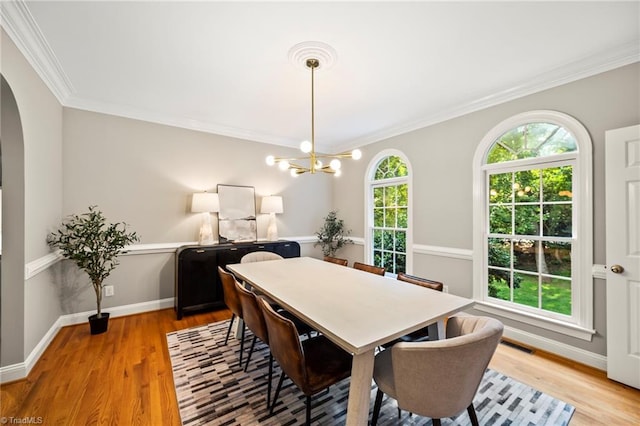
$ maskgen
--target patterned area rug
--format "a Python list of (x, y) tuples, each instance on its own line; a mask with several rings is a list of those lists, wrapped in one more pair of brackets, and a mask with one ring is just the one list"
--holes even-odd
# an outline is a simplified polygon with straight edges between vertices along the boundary
[[(240, 341), (230, 337), (228, 346), (223, 344), (229, 321), (224, 321), (167, 334), (167, 339), (182, 424), (186, 426), (205, 425), (289, 425), (304, 424), (305, 412), (304, 396), (289, 380), (285, 380), (274, 415), (270, 416), (266, 407), (267, 376), (268, 370), (268, 347), (261, 343), (257, 344), (247, 373), (238, 366)], [(488, 369), (474, 401), (480, 425), (567, 425), (574, 411), (574, 407), (492, 370)], [(345, 379), (325, 392), (315, 396), (312, 401), (312, 424), (317, 425), (340, 425), (345, 423), (349, 384), (349, 379)], [(384, 397), (378, 425), (432, 425), (431, 419), (403, 412), (399, 420), (395, 400)], [(457, 417), (443, 420), (442, 425), (466, 425), (471, 424), (466, 410)], [(280, 370), (274, 362), (273, 389), (276, 385)], [(253, 336), (247, 332), (245, 352)], [(371, 395), (371, 408), (376, 390), (373, 383)]]

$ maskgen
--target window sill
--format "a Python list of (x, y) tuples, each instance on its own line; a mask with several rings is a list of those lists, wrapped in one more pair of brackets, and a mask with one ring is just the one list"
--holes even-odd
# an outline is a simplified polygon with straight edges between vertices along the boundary
[(496, 315), (544, 329), (576, 338), (587, 341), (591, 341), (593, 336), (596, 332), (595, 330), (586, 328), (576, 325), (519, 311), (484, 301), (476, 301), (474, 309)]

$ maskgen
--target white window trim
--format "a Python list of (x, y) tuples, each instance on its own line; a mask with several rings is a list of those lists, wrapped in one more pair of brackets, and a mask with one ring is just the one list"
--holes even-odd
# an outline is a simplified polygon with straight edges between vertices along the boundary
[(413, 173), (411, 164), (407, 156), (402, 152), (396, 149), (385, 149), (376, 154), (370, 161), (367, 167), (364, 180), (365, 207), (364, 232), (364, 262), (373, 264), (372, 251), (372, 247), (373, 241), (370, 232), (374, 222), (373, 213), (373, 187), (382, 181), (374, 179), (376, 167), (381, 160), (390, 156), (396, 156), (401, 158), (407, 167), (407, 177), (393, 178), (383, 181), (386, 183), (407, 183), (408, 187), (408, 217), (406, 241), (406, 272), (411, 274), (413, 270)]
[[(557, 111), (539, 110), (519, 114), (502, 121), (486, 134), (476, 149), (473, 160), (473, 293), (477, 308), (545, 329), (590, 341), (595, 331), (593, 327), (593, 284), (592, 267), (593, 263), (592, 172), (592, 143), (590, 135), (581, 123), (569, 115)], [(485, 174), (486, 170), (500, 165), (485, 165), (486, 156), (494, 141), (506, 132), (518, 126), (536, 122), (545, 122), (559, 125), (570, 131), (576, 139), (578, 149), (574, 171), (574, 182), (578, 183), (579, 191), (574, 192), (574, 230), (580, 242), (576, 256), (579, 267), (572, 278), (580, 291), (572, 293), (572, 305), (577, 308), (577, 313), (572, 322), (564, 322), (491, 303), (486, 294), (486, 272), (484, 266), (486, 255), (486, 238), (485, 225), (487, 217)], [(537, 162), (551, 161), (561, 159), (561, 155), (539, 158)]]

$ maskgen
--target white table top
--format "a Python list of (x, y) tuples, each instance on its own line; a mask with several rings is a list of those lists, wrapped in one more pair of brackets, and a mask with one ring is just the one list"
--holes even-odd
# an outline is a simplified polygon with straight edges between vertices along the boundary
[(281, 260), (226, 265), (230, 271), (320, 331), (345, 350), (355, 354), (371, 351), (376, 347), (408, 333), (432, 324), (473, 304), (472, 300), (449, 294), (438, 292), (412, 284), (308, 257), (301, 257)]

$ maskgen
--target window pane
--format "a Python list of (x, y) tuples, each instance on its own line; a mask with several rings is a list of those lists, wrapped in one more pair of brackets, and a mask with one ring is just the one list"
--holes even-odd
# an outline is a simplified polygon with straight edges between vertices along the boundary
[(377, 227), (383, 227), (384, 225), (384, 209), (382, 208), (374, 208), (373, 212), (374, 214), (374, 226)]
[(396, 206), (397, 204), (397, 187), (395, 186), (387, 186), (389, 187), (385, 187), (384, 200), (384, 205), (385, 207), (389, 207)]
[(567, 315), (571, 315), (571, 281), (562, 279), (543, 279), (542, 288), (542, 309)]
[(510, 273), (507, 271), (500, 270), (492, 268), (488, 268), (488, 296), (508, 301), (510, 300)]
[(577, 145), (575, 139), (572, 134), (562, 127), (551, 123), (529, 123), (515, 128), (507, 132), (497, 139), (488, 154), (487, 159), (488, 164), (503, 162), (521, 159), (549, 156), (577, 150)]
[(386, 179), (396, 177), (407, 176), (408, 172), (407, 167), (400, 157), (394, 156), (389, 156), (380, 161), (377, 168), (374, 176), (375, 180)]
[(393, 261), (394, 259), (393, 253), (389, 252), (383, 252), (383, 264), (380, 266), (384, 266), (385, 270), (385, 271), (393, 273), (394, 269), (394, 265)]
[(539, 201), (539, 170), (527, 170), (523, 171), (515, 172), (513, 186), (515, 197), (515, 202), (535, 202)]
[(539, 214), (540, 209), (538, 205), (516, 205), (515, 210), (515, 235), (539, 235), (539, 223), (540, 219)]
[(539, 276), (519, 273), (514, 273), (514, 296), (513, 301), (520, 304), (537, 308), (539, 307), (538, 298), (538, 277)]
[(382, 259), (382, 251), (378, 250), (374, 250), (373, 253), (374, 265), (379, 266), (383, 266)]
[(543, 189), (543, 201), (572, 201), (572, 166), (564, 166), (545, 169), (542, 171)]
[(392, 208), (386, 208), (385, 211), (385, 217), (384, 226), (387, 227), (395, 227), (396, 225), (396, 209)]
[(514, 267), (515, 269), (533, 272), (538, 272), (537, 259), (537, 247), (539, 246), (538, 242), (530, 240), (519, 240), (514, 242)]
[(559, 204), (555, 205), (544, 205), (544, 236), (572, 237), (572, 206), (569, 204)]
[(398, 196), (397, 205), (400, 206), (404, 207), (408, 206), (408, 185), (406, 184), (402, 184), (397, 186), (398, 190)]
[(488, 241), (488, 264), (491, 266), (495, 266), (509, 268), (511, 267), (511, 243), (509, 239), (489, 238)]
[(510, 203), (512, 198), (512, 173), (504, 173), (500, 174), (489, 175), (489, 203)]
[(397, 211), (397, 227), (400, 228), (408, 228), (408, 213), (407, 208), (399, 208)]
[(373, 245), (374, 249), (378, 249), (378, 250), (382, 249), (382, 231), (380, 230), (374, 230), (373, 233)]
[(406, 272), (406, 255), (402, 254), (396, 254), (396, 269), (392, 272), (395, 273)]
[(544, 257), (543, 257), (546, 270), (541, 272), (565, 277), (571, 277), (571, 243), (555, 242), (543, 241), (542, 244), (544, 248)]
[(379, 208), (379, 207), (383, 207), (384, 188), (380, 187), (373, 189), (374, 207)]
[(507, 206), (491, 206), (489, 209), (490, 217), (489, 228), (489, 232), (493, 234), (512, 234), (512, 218), (511, 216), (512, 208)]
[(384, 232), (383, 230), (383, 250), (390, 251), (392, 251), (394, 246), (393, 231), (389, 231), (385, 230)]
[(396, 252), (406, 253), (406, 232), (398, 231), (396, 232), (395, 233), (395, 248), (394, 248)]

